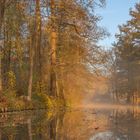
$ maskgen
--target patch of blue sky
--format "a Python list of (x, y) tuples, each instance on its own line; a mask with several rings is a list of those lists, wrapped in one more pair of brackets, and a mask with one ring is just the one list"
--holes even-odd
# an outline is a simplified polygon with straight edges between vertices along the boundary
[(140, 0), (106, 0), (106, 7), (102, 9), (100, 8), (96, 9), (96, 13), (102, 17), (102, 19), (99, 24), (101, 26), (106, 28), (110, 34), (110, 37), (99, 41), (99, 45), (103, 46), (106, 49), (108, 49), (112, 47), (112, 43), (115, 42), (115, 35), (118, 31), (118, 25), (123, 25), (121, 24), (126, 23), (126, 21), (130, 19), (130, 17), (129, 12), (130, 8), (134, 9), (135, 4), (139, 2), (140, 2)]

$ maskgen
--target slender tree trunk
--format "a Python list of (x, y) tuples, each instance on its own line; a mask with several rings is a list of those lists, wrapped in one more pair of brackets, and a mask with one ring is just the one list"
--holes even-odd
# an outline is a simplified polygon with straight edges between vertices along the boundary
[(52, 96), (57, 96), (57, 90), (56, 75), (55, 69), (56, 59), (56, 33), (53, 31), (52, 30), (51, 37), (51, 49), (52, 53), (51, 58), (51, 67), (50, 80), (51, 84), (50, 82), (50, 91)]
[(19, 66), (18, 69), (16, 66), (15, 69), (18, 73), (18, 83), (17, 84), (18, 90), (17, 90), (20, 94), (23, 93), (23, 77), (22, 62), (22, 56), (23, 58), (22, 54), (23, 55), (21, 50), (21, 46), (20, 33), (18, 31), (20, 30), (19, 28), (17, 32), (16, 35), (16, 41), (15, 45), (17, 49), (16, 51), (17, 51), (18, 62)]
[[(7, 0), (0, 0), (0, 36), (2, 33), (2, 26), (4, 17), (5, 7), (5, 1)], [(2, 51), (2, 47), (0, 43), (0, 95), (2, 92), (2, 57), (1, 59)], [(1, 40), (1, 39), (0, 38), (0, 40)]]
[[(1, 58), (0, 58), (0, 95), (2, 93), (2, 89), (4, 89), (2, 88), (2, 61), (1, 61)], [(0, 47), (0, 55), (1, 55), (2, 52)], [(2, 57), (0, 56), (0, 57)]]
[[(38, 66), (39, 68), (40, 69), (39, 64), (41, 63), (40, 61), (40, 56), (41, 52), (40, 54), (41, 46), (40, 48), (41, 44), (41, 20), (40, 5), (40, 0), (36, 0), (36, 5), (35, 20), (35, 30), (34, 34), (31, 34), (31, 38), (32, 38), (31, 40), (29, 53), (30, 57), (29, 72), (29, 78), (28, 93), (28, 98), (26, 98), (30, 101), (32, 96), (32, 92), (33, 78), (33, 73), (34, 63), (35, 65), (35, 70), (37, 74), (38, 72), (37, 76), (41, 76), (38, 74), (41, 74), (41, 70), (39, 70), (38, 71)], [(38, 63), (39, 61), (40, 63)]]
[(56, 57), (57, 41), (57, 35), (55, 21), (55, 1), (53, 0), (51, 0), (51, 6), (50, 4), (51, 8), (51, 15), (52, 25), (51, 29), (52, 28), (50, 36), (51, 36), (51, 43), (50, 41), (51, 49), (51, 65), (50, 80), (50, 93), (52, 96), (56, 96), (58, 95), (57, 90), (56, 72), (55, 68), (56, 62)]
[(41, 65), (42, 67), (41, 62), (41, 17), (40, 4), (40, 0), (36, 0), (36, 11), (35, 13), (36, 17), (35, 21), (36, 25), (34, 26), (36, 26), (36, 30), (35, 35), (36, 36), (35, 39), (36, 37), (35, 43), (36, 41), (35, 46), (35, 68), (37, 76), (37, 81), (38, 79), (40, 84), (41, 82)]
[[(34, 54), (34, 50), (32, 44), (33, 46), (33, 41), (34, 40), (30, 39), (30, 43), (29, 54), (29, 60), (30, 58), (29, 63), (29, 76), (28, 89), (28, 95), (27, 99), (30, 101), (31, 101), (32, 93), (33, 77), (33, 68), (34, 60), (33, 62)], [(32, 37), (31, 36), (31, 38), (32, 38)]]

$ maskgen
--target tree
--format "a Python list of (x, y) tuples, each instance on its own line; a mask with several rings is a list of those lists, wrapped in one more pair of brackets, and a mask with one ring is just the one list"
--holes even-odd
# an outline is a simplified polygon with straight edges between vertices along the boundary
[[(120, 94), (119, 96), (127, 96), (127, 101), (130, 102), (132, 101), (132, 97), (135, 98), (134, 96), (139, 93), (138, 84), (139, 86), (139, 72), (138, 72), (140, 68), (139, 62), (140, 58), (139, 49), (140, 51), (139, 42), (140, 44), (139, 40), (140, 30), (139, 25), (140, 5), (139, 3), (135, 5), (135, 10), (130, 10), (130, 14), (132, 18), (125, 24), (119, 27), (120, 33), (116, 35), (117, 41), (114, 45), (115, 47), (115, 54), (116, 60), (115, 62), (117, 66), (116, 72), (117, 84)], [(121, 93), (123, 92), (124, 94)], [(125, 92), (126, 90), (126, 94)]]
[[(0, 3), (0, 38), (2, 34), (2, 27), (4, 18), (5, 8), (5, 0), (1, 0)], [(2, 55), (2, 46), (0, 46), (0, 95), (2, 92), (2, 63), (1, 65), (2, 62), (1, 61), (2, 57), (1, 59)], [(1, 37), (0, 40), (1, 42)]]

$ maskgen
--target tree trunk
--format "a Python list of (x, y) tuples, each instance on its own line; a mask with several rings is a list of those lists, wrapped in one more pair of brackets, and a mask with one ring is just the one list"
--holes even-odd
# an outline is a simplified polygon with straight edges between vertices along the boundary
[(51, 49), (51, 64), (50, 79), (50, 93), (51, 95), (56, 97), (58, 95), (57, 90), (56, 71), (55, 67), (56, 63), (56, 56), (57, 40), (57, 36), (55, 21), (55, 4), (54, 0), (51, 0), (51, 6), (50, 4), (51, 8), (51, 15), (52, 25), (50, 26), (52, 26), (50, 37), (51, 35), (51, 43), (50, 41)]
[(40, 84), (41, 82), (41, 65), (42, 67), (41, 62), (41, 17), (40, 4), (40, 0), (36, 0), (36, 10), (35, 15), (36, 17), (35, 22), (36, 26), (35, 24), (36, 29), (35, 36), (36, 40), (35, 41), (35, 69), (37, 77), (37, 81), (38, 79)]
[[(4, 17), (5, 7), (5, 0), (0, 0), (0, 37), (2, 33), (2, 26)], [(1, 58), (2, 52), (2, 47), (0, 44), (0, 95), (2, 92), (2, 63), (1, 59), (3, 58)], [(1, 37), (0, 39), (1, 41)]]
[(32, 95), (32, 91), (33, 77), (33, 66), (34, 60), (33, 62), (34, 54), (33, 45), (32, 47), (33, 43), (33, 40), (31, 39), (30, 38), (30, 42), (29, 55), (29, 60), (30, 58), (29, 63), (29, 76), (28, 89), (28, 97), (27, 98), (30, 102), (31, 100)]
[(36, 13), (35, 20), (35, 29), (34, 34), (31, 34), (31, 40), (29, 53), (30, 57), (29, 72), (29, 78), (28, 93), (28, 98), (26, 98), (30, 101), (32, 96), (32, 92), (33, 78), (33, 73), (34, 63), (35, 65), (35, 71), (37, 74), (37, 76), (41, 76), (38, 74), (41, 74), (41, 72), (42, 71), (38, 70), (38, 66), (40, 70), (41, 69), (38, 64), (42, 63), (40, 61), (40, 53), (41, 55), (40, 51), (41, 47), (40, 48), (41, 42), (41, 21), (40, 6), (40, 0), (36, 0), (36, 10), (35, 15)]
[[(3, 90), (2, 85), (2, 66), (1, 55), (0, 57), (0, 96), (2, 93), (2, 88)], [(1, 50), (2, 50), (0, 45), (0, 56), (2, 52)]]
[(51, 65), (50, 80), (50, 91), (52, 96), (57, 96), (57, 88), (56, 79), (57, 81), (56, 76), (55, 68), (56, 60), (56, 32), (54, 31), (52, 31), (51, 36), (51, 53), (52, 51), (51, 60)]

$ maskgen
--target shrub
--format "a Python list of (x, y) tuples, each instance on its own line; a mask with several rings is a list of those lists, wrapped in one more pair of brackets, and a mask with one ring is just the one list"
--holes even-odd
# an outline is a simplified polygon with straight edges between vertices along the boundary
[(14, 107), (16, 110), (20, 110), (25, 108), (25, 102), (22, 100), (16, 100), (15, 105), (14, 103)]
[(40, 105), (42, 107), (52, 108), (54, 105), (53, 101), (52, 100), (49, 96), (43, 93), (38, 93), (33, 96), (34, 103), (36, 103)]
[(13, 71), (9, 71), (7, 74), (8, 78), (8, 89), (11, 90), (15, 89), (16, 85), (16, 79), (15, 75)]

